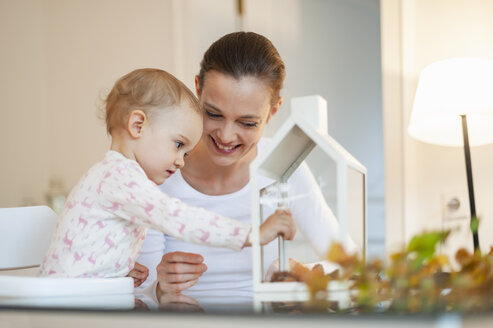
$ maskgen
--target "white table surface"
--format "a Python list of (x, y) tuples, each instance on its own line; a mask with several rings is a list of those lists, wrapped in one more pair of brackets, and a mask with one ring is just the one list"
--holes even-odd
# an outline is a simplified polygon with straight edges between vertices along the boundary
[[(217, 328), (226, 327), (230, 328), (233, 323), (237, 327), (259, 328), (266, 327), (302, 328), (307, 327), (375, 327), (379, 328), (394, 327), (402, 328), (413, 327), (457, 328), (462, 327), (492, 327), (493, 312), (476, 315), (462, 316), (452, 314), (421, 316), (423, 315), (375, 315), (283, 314), (269, 312), (269, 306), (257, 306), (266, 301), (299, 300), (305, 297), (298, 295), (255, 295), (251, 293), (239, 293), (235, 291), (227, 290), (221, 291), (194, 293), (184, 293), (195, 301), (200, 312), (170, 312), (170, 307), (146, 311), (142, 310), (142, 302), (137, 300), (141, 307), (134, 309), (135, 299), (134, 295), (126, 295), (44, 298), (0, 298), (0, 328), (49, 327), (90, 328), (102, 327), (107, 328), (124, 328), (159, 327), (164, 325), (168, 327), (212, 327)], [(191, 309), (173, 304), (172, 309)]]
[(68, 312), (24, 310), (0, 310), (0, 327), (30, 328), (37, 327), (64, 327), (77, 328), (100, 327), (108, 328), (143, 327), (194, 327), (198, 328), (211, 327), (218, 328), (243, 327), (247, 328), (280, 327), (286, 328), (315, 327), (361, 327), (376, 328), (397, 327), (401, 328), (414, 327), (426, 328), (431, 327), (440, 328), (471, 327), (491, 327), (491, 321), (493, 317), (482, 317), (475, 319), (462, 320), (456, 316), (426, 317), (415, 316), (407, 317), (343, 316), (336, 316), (276, 315), (265, 316), (239, 315), (217, 315), (190, 313), (168, 313), (154, 312), (150, 313), (134, 312)]

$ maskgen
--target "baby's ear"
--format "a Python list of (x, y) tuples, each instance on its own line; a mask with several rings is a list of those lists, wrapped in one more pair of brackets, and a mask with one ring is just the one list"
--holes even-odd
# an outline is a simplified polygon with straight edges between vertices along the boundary
[(138, 138), (141, 136), (143, 127), (147, 122), (147, 117), (145, 113), (141, 110), (134, 110), (129, 114), (127, 124), (127, 129), (129, 133), (132, 138)]

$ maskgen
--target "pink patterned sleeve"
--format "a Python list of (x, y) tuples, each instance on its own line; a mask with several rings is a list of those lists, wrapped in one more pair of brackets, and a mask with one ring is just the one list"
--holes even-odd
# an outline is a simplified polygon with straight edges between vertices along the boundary
[(107, 175), (100, 189), (99, 200), (103, 208), (117, 216), (137, 224), (141, 224), (188, 242), (211, 246), (228, 248), (234, 250), (241, 250), (251, 229), (250, 225), (231, 219), (201, 208), (187, 205), (178, 199), (172, 198), (161, 192), (155, 184), (149, 180), (142, 169), (135, 161), (124, 161)]

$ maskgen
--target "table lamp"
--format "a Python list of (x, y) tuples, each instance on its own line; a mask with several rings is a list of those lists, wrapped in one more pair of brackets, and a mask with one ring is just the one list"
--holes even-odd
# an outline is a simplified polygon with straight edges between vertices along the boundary
[(475, 206), (473, 182), (471, 163), (470, 146), (484, 145), (493, 142), (493, 60), (477, 58), (453, 58), (434, 63), (424, 68), (420, 75), (408, 131), (413, 138), (429, 143), (446, 146), (463, 146), (465, 157), (471, 220), (471, 229), (473, 234), (474, 250), (479, 250), (478, 225)]

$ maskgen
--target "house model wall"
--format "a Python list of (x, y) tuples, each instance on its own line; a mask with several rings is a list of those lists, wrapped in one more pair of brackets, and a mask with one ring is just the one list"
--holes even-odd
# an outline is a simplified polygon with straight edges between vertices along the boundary
[[(254, 288), (254, 292), (299, 291), (307, 291), (302, 283), (288, 282), (263, 282), (266, 272), (263, 261), (262, 248), (259, 243), (259, 227), (262, 221), (262, 202), (261, 197), (264, 190), (259, 191), (259, 178), (263, 176), (275, 180), (274, 184), (279, 183), (285, 183), (293, 173), (316, 147), (336, 163), (336, 183), (337, 209), (335, 213), (339, 223), (341, 235), (345, 237), (348, 232), (364, 258), (366, 251), (366, 224), (367, 216), (366, 211), (367, 203), (366, 168), (328, 134), (327, 129), (327, 107), (326, 102), (321, 96), (306, 96), (292, 99), (291, 114), (274, 136), (265, 150), (251, 163), (250, 170), (252, 197), (252, 244)], [(360, 208), (357, 214), (357, 222), (351, 222), (348, 226), (348, 216), (354, 208)], [(349, 180), (354, 180), (356, 174), (356, 187), (354, 183), (350, 194), (348, 189)], [(280, 243), (280, 254), (284, 257), (283, 243)], [(283, 202), (282, 198), (279, 203)]]

